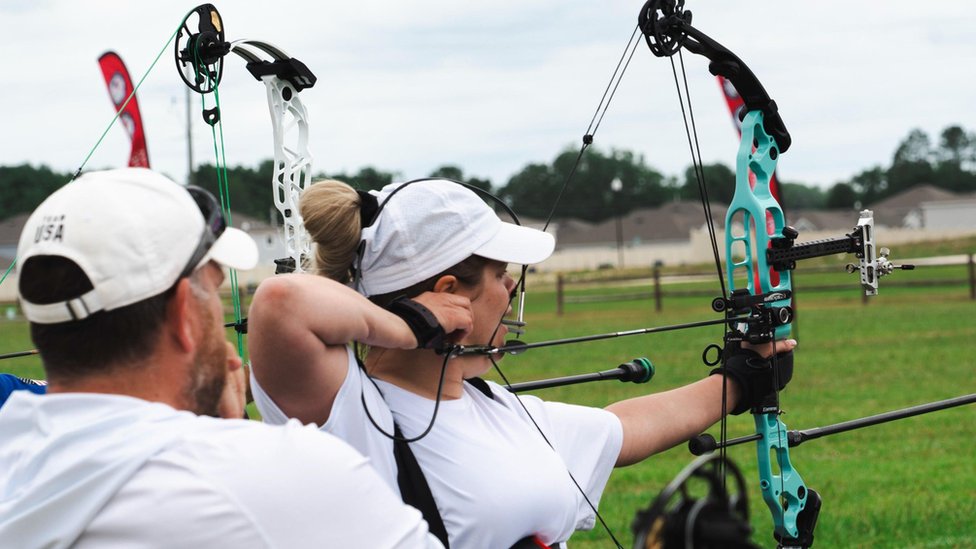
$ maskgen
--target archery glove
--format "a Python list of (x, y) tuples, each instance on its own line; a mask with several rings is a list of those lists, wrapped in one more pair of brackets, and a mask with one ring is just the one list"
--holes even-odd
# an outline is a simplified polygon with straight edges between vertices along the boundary
[[(774, 360), (770, 358), (764, 358), (753, 350), (739, 349), (725, 349), (730, 354), (722, 367), (713, 369), (709, 375), (724, 374), (738, 385), (740, 394), (737, 405), (730, 413), (734, 415), (738, 415), (762, 404), (766, 397), (783, 389), (791, 380), (793, 373), (793, 351), (777, 354)], [(778, 377), (773, 370), (774, 363), (778, 371)], [(773, 383), (778, 380), (778, 384)]]
[(445, 332), (435, 316), (429, 309), (420, 303), (404, 296), (400, 296), (391, 302), (387, 310), (402, 319), (412, 331), (417, 341), (417, 349), (438, 349), (444, 346), (445, 338)]

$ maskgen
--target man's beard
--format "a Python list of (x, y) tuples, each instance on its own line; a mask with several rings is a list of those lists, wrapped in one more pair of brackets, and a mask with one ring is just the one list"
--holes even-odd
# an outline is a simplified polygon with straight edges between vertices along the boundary
[(200, 304), (201, 315), (207, 330), (195, 355), (192, 376), (185, 391), (186, 401), (192, 406), (190, 410), (199, 415), (218, 417), (219, 403), (225, 385), (227, 381), (227, 345), (212, 313), (206, 304)]

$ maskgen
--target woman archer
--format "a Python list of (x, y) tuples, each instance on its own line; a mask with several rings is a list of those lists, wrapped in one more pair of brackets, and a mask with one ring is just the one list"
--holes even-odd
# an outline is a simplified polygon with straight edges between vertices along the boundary
[[(302, 196), (301, 213), (315, 244), (315, 274), (289, 274), (268, 279), (259, 286), (249, 311), (252, 390), (264, 420), (279, 424), (292, 417), (340, 437), (371, 459), (383, 478), (409, 502), (419, 474), (433, 499), (433, 511), (422, 507), (434, 533), (438, 519), (443, 524), (442, 543), (454, 547), (511, 547), (526, 537), (550, 545), (566, 541), (575, 530), (593, 527), (600, 497), (613, 468), (636, 463), (702, 432), (722, 417), (722, 387), (726, 385), (728, 407), (736, 414), (747, 410), (772, 389), (771, 363), (777, 363), (782, 386), (791, 378), (793, 340), (776, 343), (783, 355), (773, 362), (748, 349), (738, 352), (722, 370), (733, 382), (725, 384), (717, 374), (676, 389), (617, 402), (601, 409), (548, 401), (532, 396), (517, 397), (495, 383), (466, 383), (491, 369), (491, 356), (467, 355), (447, 359), (436, 351), (446, 343), (502, 345), (507, 329), (498, 321), (511, 312), (510, 297), (516, 282), (507, 274), (508, 263), (529, 264), (545, 261), (555, 246), (549, 233), (504, 222), (472, 191), (449, 180), (425, 180), (387, 186), (377, 193), (361, 193), (338, 181), (314, 183)], [(361, 365), (353, 348), (357, 343), (369, 347)]]

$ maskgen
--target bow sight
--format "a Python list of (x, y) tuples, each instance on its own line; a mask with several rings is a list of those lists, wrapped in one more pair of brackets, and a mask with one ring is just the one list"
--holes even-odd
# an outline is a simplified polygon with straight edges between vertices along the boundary
[(857, 225), (852, 232), (842, 237), (812, 241), (800, 244), (793, 244), (799, 232), (791, 227), (784, 228), (782, 238), (771, 239), (771, 246), (766, 253), (768, 264), (776, 271), (785, 271), (794, 269), (798, 260), (845, 253), (853, 253), (858, 260), (858, 264), (848, 264), (846, 270), (850, 273), (859, 272), (862, 286), (866, 295), (876, 295), (878, 291), (878, 280), (897, 269), (913, 270), (915, 265), (893, 265), (888, 258), (889, 251), (886, 247), (876, 251), (874, 236), (874, 219), (872, 210), (862, 210)]

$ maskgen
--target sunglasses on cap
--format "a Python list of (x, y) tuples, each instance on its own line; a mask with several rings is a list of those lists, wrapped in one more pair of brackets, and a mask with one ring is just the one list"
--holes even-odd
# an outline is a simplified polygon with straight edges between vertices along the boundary
[(204, 218), (205, 224), (200, 241), (180, 275), (178, 280), (188, 276), (193, 272), (226, 228), (226, 224), (221, 207), (216, 198), (209, 192), (202, 188), (194, 186), (187, 186), (186, 189), (196, 204)]

